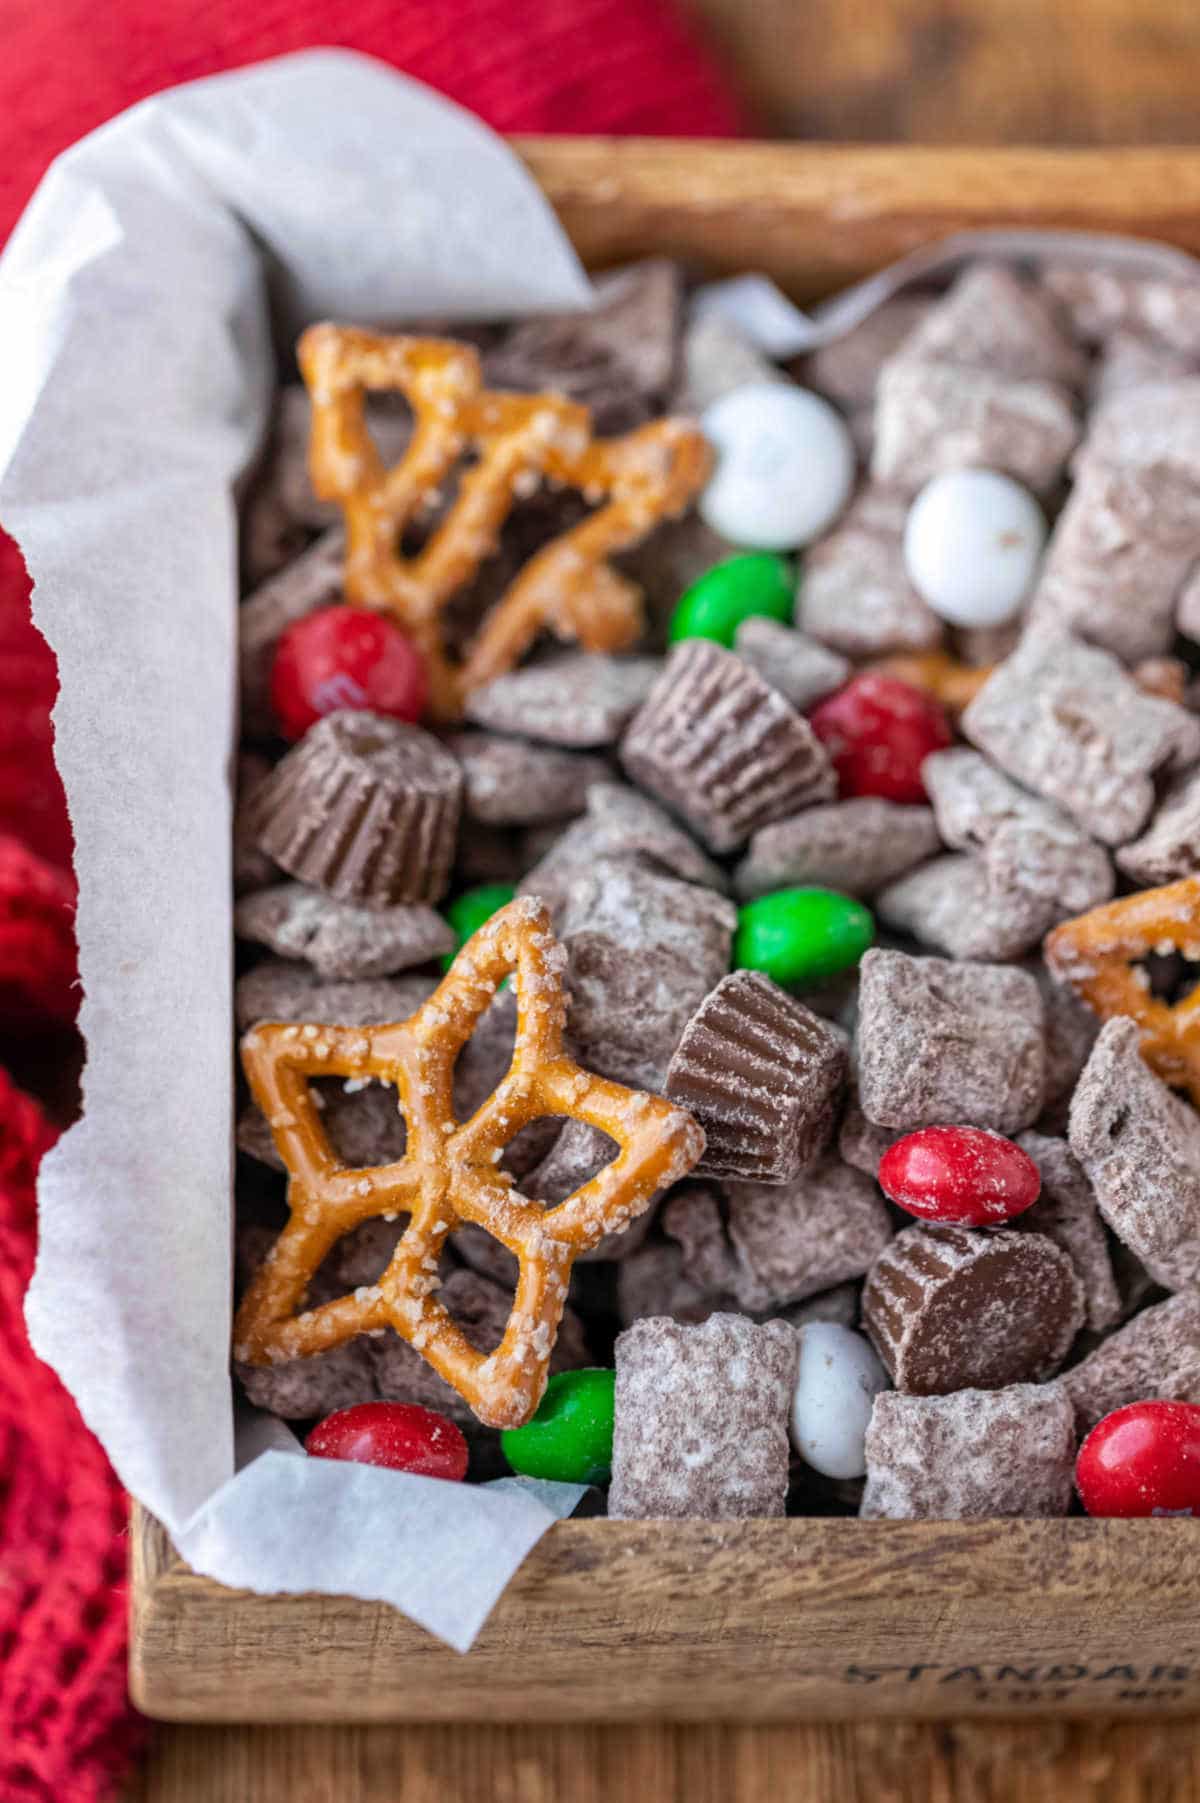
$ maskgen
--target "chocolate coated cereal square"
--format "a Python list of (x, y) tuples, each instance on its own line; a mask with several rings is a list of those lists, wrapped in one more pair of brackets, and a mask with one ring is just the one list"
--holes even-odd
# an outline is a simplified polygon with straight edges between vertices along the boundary
[(618, 1337), (615, 1350), (616, 1390), (610, 1517), (728, 1519), (783, 1515), (788, 1477), (788, 1417), (798, 1360), (798, 1341), (792, 1328), (777, 1321), (758, 1326), (741, 1316), (717, 1314), (699, 1326), (682, 1326), (661, 1317), (640, 1320)]
[(907, 1130), (949, 1122), (971, 1124), (1008, 1134), (1031, 1125), (1041, 1110), (1044, 1092), (1044, 1009), (1036, 981), (1027, 972), (1009, 967), (912, 957), (897, 951), (873, 949), (862, 958), (857, 1038), (859, 1099), (865, 1115), (877, 1125)]

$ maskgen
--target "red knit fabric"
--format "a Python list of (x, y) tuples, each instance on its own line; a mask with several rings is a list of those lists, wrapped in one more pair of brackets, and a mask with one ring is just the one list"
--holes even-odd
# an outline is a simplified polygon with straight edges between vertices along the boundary
[[(504, 131), (729, 135), (739, 129), (739, 110), (714, 66), (667, 0), (343, 0), (204, 0), (0, 0), (0, 242), (54, 154), (113, 113), (164, 86), (298, 48), (332, 43), (372, 53), (438, 87)], [(3, 1803), (97, 1803), (113, 1794), (143, 1734), (125, 1691), (125, 1505), (108, 1463), (55, 1376), (33, 1356), (24, 1332), (20, 1304), (34, 1258), (34, 1171), (54, 1132), (36, 1104), (0, 1069), (0, 1798)], [(17, 549), (0, 533), (0, 1027), (63, 1019), (73, 1007), (71, 836), (54, 761), (49, 713), (56, 690), (55, 662), (29, 622), (27, 579)]]

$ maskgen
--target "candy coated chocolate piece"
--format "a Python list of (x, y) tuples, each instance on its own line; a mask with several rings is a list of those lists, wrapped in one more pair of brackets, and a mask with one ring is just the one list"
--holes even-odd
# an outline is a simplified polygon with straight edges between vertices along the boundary
[(1075, 1444), (1071, 1405), (1061, 1382), (1041, 1384), (1018, 1383), (996, 1390), (964, 1389), (953, 1395), (920, 1397), (885, 1391), (876, 1398), (866, 1436), (867, 1482), (860, 1513), (864, 1519), (915, 1519), (948, 1520), (997, 1517), (1043, 1518), (1066, 1515), (1070, 1505)]
[(1044, 1009), (1036, 981), (1027, 971), (999, 965), (950, 962), (874, 948), (861, 961), (857, 1033), (859, 1102), (868, 1119), (879, 1127), (907, 1130), (958, 1120), (1009, 1134), (1033, 1125), (1043, 1106), (1045, 1066)]
[(855, 968), (874, 938), (874, 921), (869, 910), (850, 897), (825, 888), (792, 888), (778, 890), (748, 902), (740, 909), (733, 949), (734, 968), (760, 971), (782, 987), (812, 987), (841, 972)]
[(1200, 1115), (1183, 1100), (1175, 1096), (1143, 1061), (1137, 1023), (1120, 1015), (1103, 1027), (1071, 1100), (1070, 1145), (1093, 1184), (1101, 1213), (1114, 1233), (1135, 1254), (1154, 1279), (1168, 1289), (1184, 1289), (1200, 1282)]
[(612, 1369), (588, 1368), (558, 1374), (549, 1380), (542, 1400), (532, 1420), (522, 1427), (501, 1432), (501, 1446), (508, 1463), (517, 1474), (546, 1480), (586, 1484), (604, 1484), (609, 1478), (612, 1463), (615, 1373)]
[(1046, 539), (1045, 519), (1033, 495), (1011, 478), (991, 469), (948, 470), (930, 481), (912, 503), (905, 526), (904, 559), (911, 582), (939, 617), (959, 627), (990, 626), (1006, 622), (1017, 612), (1032, 585)]
[(436, 902), (445, 891), (455, 853), (463, 776), (459, 764), (432, 735), (415, 726), (367, 712), (339, 712), (316, 722), (254, 794), (258, 845), (288, 873), (344, 901), (385, 908), (400, 902)]
[(703, 520), (733, 543), (768, 550), (790, 550), (807, 544), (824, 532), (846, 505), (854, 482), (855, 456), (850, 435), (840, 415), (820, 396), (798, 387), (772, 382), (751, 384), (730, 392), (707, 408), (700, 419), (704, 434), (716, 452), (716, 469), (696, 502)]
[(1200, 1295), (1189, 1289), (1144, 1309), (1110, 1335), (1062, 1376), (1072, 1400), (1080, 1432), (1084, 1432), (1111, 1411), (1137, 1400), (1152, 1397), (1200, 1403)]
[(735, 850), (758, 828), (810, 804), (832, 798), (836, 782), (828, 758), (808, 722), (740, 658), (707, 640), (690, 640), (673, 647), (661, 675), (623, 740), (619, 756), (631, 780), (683, 817), (716, 854)]
[(799, 1364), (790, 1417), (790, 1434), (794, 1448), (811, 1468), (833, 1478), (856, 1478), (866, 1474), (865, 1437), (875, 1395), (888, 1387), (888, 1377), (868, 1341), (861, 1335), (834, 1323), (816, 1321), (799, 1329)]
[(1036, 1165), (1042, 1182), (1039, 1198), (1019, 1219), (1019, 1226), (1047, 1235), (1069, 1255), (1084, 1286), (1086, 1328), (1104, 1334), (1122, 1318), (1123, 1308), (1107, 1236), (1090, 1182), (1065, 1139), (1028, 1131), (1020, 1136), (1017, 1143)]
[(661, 667), (657, 659), (646, 657), (613, 657), (597, 653), (573, 652), (514, 670), (474, 690), (465, 704), (468, 719), (486, 728), (568, 748), (591, 749), (614, 744), (653, 686)]
[(460, 1482), (466, 1476), (469, 1454), (463, 1434), (453, 1422), (427, 1408), (408, 1403), (387, 1401), (362, 1403), (327, 1416), (307, 1436), (304, 1447), (310, 1456), (368, 1464), (427, 1477)]
[(660, 1317), (638, 1321), (616, 1339), (615, 1413), (609, 1515), (614, 1519), (667, 1518), (733, 1519), (784, 1514), (788, 1474), (788, 1419), (799, 1353), (794, 1330), (780, 1321), (757, 1325), (740, 1316), (717, 1314), (700, 1326), (682, 1326)]
[(760, 616), (790, 622), (793, 606), (795, 579), (793, 569), (787, 559), (769, 552), (751, 552), (735, 556), (709, 570), (683, 594), (670, 621), (669, 640), (673, 642), (704, 637), (731, 649), (739, 626), (751, 617)]
[(1026, 632), (1013, 654), (1000, 665), (962, 715), (964, 735), (1021, 784), (1058, 804), (1102, 844), (1118, 846), (1139, 833), (1155, 801), (1154, 775), (1200, 757), (1200, 722), (1172, 702), (1144, 695), (1113, 656), (1052, 626), (1039, 624)]
[(480, 731), (451, 734), (445, 742), (462, 765), (464, 777), (464, 813), (469, 820), (493, 826), (522, 826), (569, 819), (585, 811), (591, 785), (611, 780), (611, 768), (603, 757), (534, 744), (522, 739)]
[(908, 504), (905, 495), (869, 484), (860, 489), (837, 526), (807, 553), (797, 590), (796, 625), (819, 641), (851, 658), (874, 657), (890, 653), (927, 651), (941, 645), (945, 627), (912, 586), (904, 569), (902, 542)]
[(797, 814), (763, 828), (753, 835), (746, 856), (734, 874), (735, 891), (746, 900), (780, 888), (815, 885), (866, 898), (939, 851), (940, 842), (932, 811), (928, 807), (899, 805), (876, 797), (865, 796), (807, 808)]
[(921, 1219), (961, 1226), (998, 1226), (1029, 1209), (1037, 1200), (1041, 1186), (1040, 1172), (1030, 1156), (1012, 1141), (997, 1133), (969, 1126), (931, 1126), (904, 1136), (889, 1148), (879, 1164), (878, 1182), (891, 1201)]
[(242, 732), (258, 737), (272, 737), (278, 729), (270, 701), (270, 681), (275, 649), (283, 633), (296, 622), (342, 601), (346, 537), (340, 524), (329, 528), (310, 546), (288, 560), (256, 588), (238, 610), (239, 672)]
[(788, 1182), (813, 1163), (832, 1136), (840, 1093), (846, 1079), (848, 1056), (844, 1035), (758, 972), (740, 971), (727, 976), (709, 993), (685, 1027), (667, 1072), (663, 1094), (690, 1111), (706, 1130), (706, 1148), (698, 1172), (770, 1183)]
[(842, 796), (877, 796), (898, 803), (919, 804), (927, 799), (920, 768), (926, 756), (950, 746), (953, 737), (943, 708), (930, 696), (893, 677), (868, 672), (859, 675), (812, 710), (809, 717), (813, 729), (831, 757)]
[(456, 953), (488, 919), (513, 900), (515, 891), (511, 885), (496, 883), (476, 886), (461, 893), (446, 905), (444, 913), (455, 941), (442, 960), (443, 969), (449, 969)]
[(1143, 1399), (1127, 1405), (1102, 1419), (1089, 1433), (1079, 1451), (1076, 1467), (1076, 1487), (1089, 1516), (1128, 1518), (1200, 1515), (1200, 1404)]
[(423, 713), (429, 687), (424, 661), (415, 646), (391, 620), (378, 613), (346, 605), (324, 608), (289, 626), (278, 642), (271, 671), (270, 690), (272, 709), (285, 738), (296, 741), (321, 717), (342, 709), (367, 709), (377, 714), (416, 723)]
[(811, 637), (762, 614), (749, 616), (738, 626), (734, 636), (733, 649), (742, 660), (748, 663), (800, 713), (841, 685), (850, 675), (849, 661)]
[(966, 1388), (997, 1389), (1010, 1384), (1041, 1381), (1059, 1369), (1083, 1321), (1083, 1289), (1070, 1258), (1043, 1235), (1005, 1230), (982, 1232), (956, 1227), (912, 1226), (901, 1231), (882, 1252), (868, 1276), (863, 1295), (863, 1321), (898, 1390), (920, 1395), (943, 1394)]
[(351, 980), (382, 976), (427, 962), (452, 949), (453, 931), (433, 909), (420, 903), (404, 903), (384, 909), (367, 908), (337, 900), (312, 887), (295, 882), (273, 885), (237, 902), (233, 916), (236, 936), (264, 944), (282, 957), (304, 959), (321, 978)]

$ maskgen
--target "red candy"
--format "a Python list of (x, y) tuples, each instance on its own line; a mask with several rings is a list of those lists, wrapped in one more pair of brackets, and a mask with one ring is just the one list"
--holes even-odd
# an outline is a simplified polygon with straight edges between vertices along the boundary
[(893, 1144), (881, 1159), (877, 1179), (889, 1199), (921, 1219), (964, 1226), (998, 1226), (1029, 1208), (1037, 1200), (1041, 1185), (1040, 1172), (1031, 1158), (1012, 1141), (992, 1131), (969, 1126), (933, 1126), (910, 1133)]
[(919, 804), (927, 800), (920, 767), (927, 754), (950, 747), (953, 737), (944, 710), (932, 697), (894, 677), (870, 672), (853, 677), (844, 687), (818, 704), (809, 714), (810, 723), (832, 758), (843, 797), (875, 796), (899, 803)]
[(468, 1462), (468, 1446), (459, 1428), (440, 1414), (418, 1405), (390, 1402), (370, 1402), (336, 1411), (317, 1425), (306, 1438), (306, 1450), (311, 1456), (369, 1464), (457, 1482), (465, 1478)]
[(290, 626), (279, 639), (271, 672), (270, 691), (272, 705), (285, 737), (297, 741), (317, 719), (340, 709), (366, 709), (412, 723), (419, 721), (427, 696), (427, 675), (423, 660), (408, 638), (386, 617), (363, 609), (336, 605), (311, 614)]
[(1081, 1445), (1076, 1464), (1076, 1486), (1088, 1515), (1109, 1517), (1200, 1516), (1200, 1405), (1173, 1401), (1145, 1400), (1126, 1405), (1105, 1416), (1092, 1430)]

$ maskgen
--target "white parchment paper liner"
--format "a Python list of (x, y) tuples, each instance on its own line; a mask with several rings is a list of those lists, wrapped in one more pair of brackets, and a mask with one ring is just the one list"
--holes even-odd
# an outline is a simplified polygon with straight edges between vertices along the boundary
[(436, 313), (464, 317), (587, 305), (590, 287), (540, 192), (504, 145), (464, 112), (364, 58), (323, 51), (199, 83), (147, 102), (79, 144), (47, 176), (0, 264), (0, 518), (21, 544), (35, 582), (35, 617), (60, 660), (55, 744), (75, 827), (86, 1068), (84, 1116), (46, 1160), (40, 1186), (42, 1244), (27, 1311), (34, 1345), (66, 1381), (128, 1488), (163, 1520), (184, 1556), (209, 1576), (252, 1589), (337, 1592), (389, 1601), (464, 1650), (530, 1545), (583, 1494), (579, 1488), (521, 1482), (469, 1489), (272, 1450), (236, 1474), (229, 1372), (231, 1199), (231, 942), (229, 764), (235, 736), (235, 481), (257, 450), (273, 381), (269, 301), (288, 335), (314, 316), (386, 320)]
[[(287, 1429), (252, 1417), (235, 1453), (229, 1377), (231, 1193), (231, 946), (229, 766), (235, 733), (236, 516), (232, 490), (260, 441), (273, 379), (270, 311), (288, 336), (315, 316), (390, 322), (437, 313), (463, 319), (587, 305), (588, 283), (537, 189), (503, 145), (461, 110), (363, 57), (323, 50), (195, 84), (142, 104), (85, 140), (54, 164), (0, 262), (0, 518), (21, 544), (35, 582), (34, 615), (60, 661), (55, 745), (75, 828), (86, 1067), (84, 1116), (44, 1162), (40, 1187), (40, 1256), (27, 1307), (33, 1343), (68, 1385), (126, 1485), (161, 1519), (195, 1568), (226, 1583), (264, 1592), (328, 1591), (389, 1602), (464, 1651), (513, 1572), (547, 1525), (576, 1506), (579, 1487), (510, 1480), (474, 1489), (303, 1457)], [(1023, 232), (966, 235), (908, 258), (798, 322), (799, 349), (837, 337), (906, 283), (946, 272), (968, 254), (1086, 254), (1159, 275), (1195, 274), (1195, 262), (1162, 246)]]

